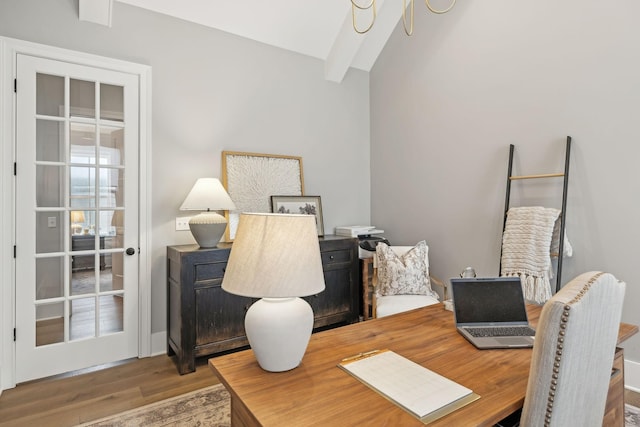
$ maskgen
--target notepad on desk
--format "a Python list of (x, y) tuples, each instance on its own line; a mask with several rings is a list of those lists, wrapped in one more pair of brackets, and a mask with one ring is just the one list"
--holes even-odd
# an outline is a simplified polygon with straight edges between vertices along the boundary
[(390, 350), (375, 350), (345, 358), (337, 365), (373, 389), (426, 423), (433, 421), (465, 405), (474, 401), (480, 397), (471, 390), (432, 371)]

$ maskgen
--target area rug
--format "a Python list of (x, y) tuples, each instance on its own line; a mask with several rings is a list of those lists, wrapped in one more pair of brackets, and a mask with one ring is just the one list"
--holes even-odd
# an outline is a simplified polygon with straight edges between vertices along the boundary
[(640, 408), (635, 407), (627, 404), (625, 406), (625, 427), (640, 427)]
[(219, 384), (161, 401), (80, 425), (83, 427), (181, 427), (185, 426), (230, 427), (230, 402), (229, 395), (223, 385)]

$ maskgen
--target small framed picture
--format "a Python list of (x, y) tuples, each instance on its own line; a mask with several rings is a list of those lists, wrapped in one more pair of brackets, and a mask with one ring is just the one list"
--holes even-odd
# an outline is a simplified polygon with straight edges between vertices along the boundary
[(324, 236), (324, 231), (322, 209), (320, 196), (284, 196), (271, 196), (271, 207), (273, 213), (294, 214), (306, 214), (315, 216), (318, 236)]

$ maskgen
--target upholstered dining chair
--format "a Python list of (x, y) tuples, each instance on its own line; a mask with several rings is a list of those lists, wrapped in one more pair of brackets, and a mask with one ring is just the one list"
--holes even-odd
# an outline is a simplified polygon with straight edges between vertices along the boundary
[(574, 278), (544, 304), (538, 323), (525, 400), (520, 419), (520, 427), (602, 426), (625, 290), (625, 283), (617, 280), (612, 274), (600, 272), (588, 272)]
[(373, 261), (373, 268), (372, 317), (382, 317), (438, 303), (440, 298), (437, 293), (432, 289), (431, 284), (435, 284), (443, 288), (443, 294), (446, 300), (446, 288), (443, 283), (429, 274), (428, 246), (422, 241), (414, 246), (389, 246), (383, 243), (377, 245)]

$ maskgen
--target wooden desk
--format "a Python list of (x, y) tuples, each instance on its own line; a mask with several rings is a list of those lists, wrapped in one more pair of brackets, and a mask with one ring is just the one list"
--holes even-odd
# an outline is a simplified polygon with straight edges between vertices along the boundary
[[(427, 368), (471, 389), (482, 397), (478, 400), (434, 422), (429, 426), (455, 426), (459, 425), (490, 426), (522, 407), (528, 379), (531, 349), (495, 350), (477, 350), (453, 329), (453, 315), (440, 304), (400, 314), (368, 321), (314, 334), (300, 366), (293, 370), (281, 373), (269, 373), (259, 367), (251, 350), (245, 351), (210, 359), (210, 367), (231, 394), (232, 426), (280, 426), (285, 425), (324, 426), (385, 425), (420, 426), (421, 422), (336, 366), (342, 358), (374, 349), (388, 348)], [(619, 342), (636, 333), (638, 328), (632, 325), (621, 324)], [(532, 306), (528, 308), (531, 324), (536, 325), (542, 307)]]

